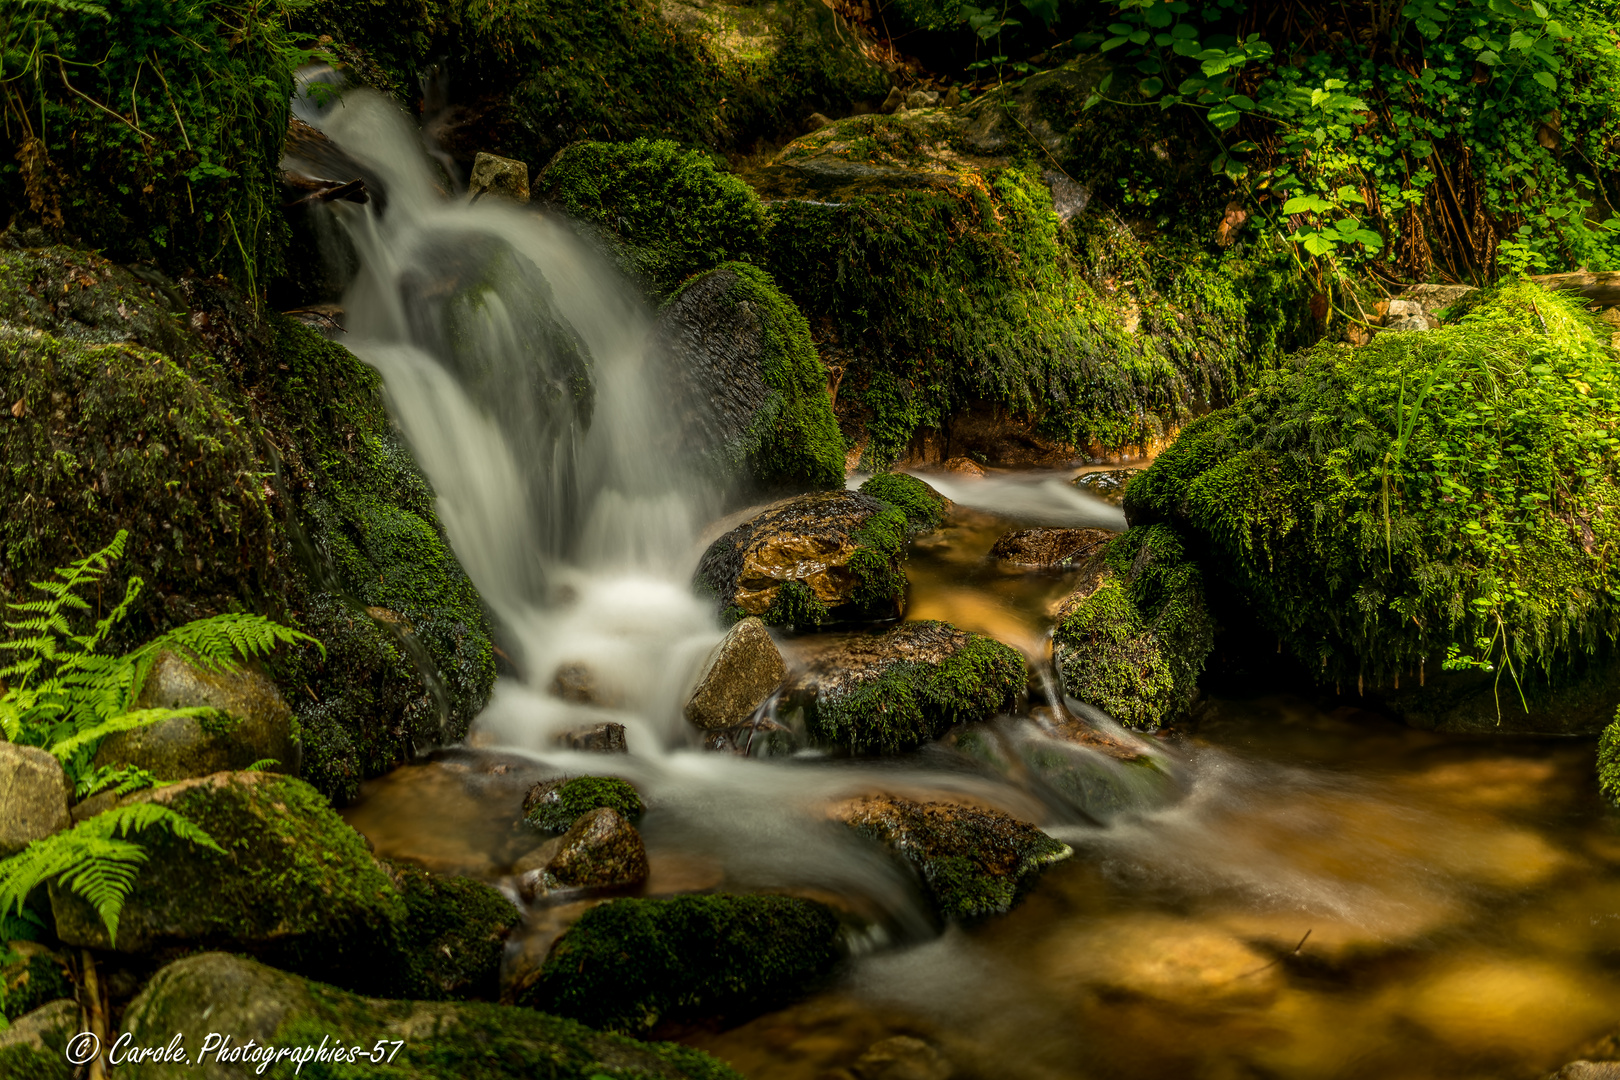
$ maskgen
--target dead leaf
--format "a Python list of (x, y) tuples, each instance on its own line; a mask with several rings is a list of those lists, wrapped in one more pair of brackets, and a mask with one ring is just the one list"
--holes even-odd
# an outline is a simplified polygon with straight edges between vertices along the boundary
[(26, 412), (24, 399), (20, 398), (11, 406), (11, 413), (14, 418), (22, 418)]

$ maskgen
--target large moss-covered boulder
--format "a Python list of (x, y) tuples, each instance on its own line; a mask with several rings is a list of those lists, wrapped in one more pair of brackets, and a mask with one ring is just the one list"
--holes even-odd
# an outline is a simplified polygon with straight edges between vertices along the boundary
[(75, 894), (53, 884), (50, 898), (56, 933), (66, 944), (140, 954), (211, 943), (261, 955), (281, 966), (343, 981), (387, 983), (387, 958), (407, 911), (398, 889), (368, 851), (364, 839), (337, 816), (318, 793), (302, 781), (267, 773), (222, 773), (135, 793), (123, 803), (167, 806), (205, 830), (227, 854), (218, 854), (158, 830), (147, 831), (141, 840), (149, 856), (123, 906), (114, 943), (96, 910)]
[(423, 78), (435, 64), (456, 111), (434, 117), (441, 141), (456, 158), (470, 162), (477, 150), (489, 150), (539, 166), (568, 144), (587, 139), (665, 138), (711, 150), (746, 151), (757, 141), (797, 132), (812, 111), (844, 116), (859, 101), (883, 99), (890, 81), (881, 66), (861, 51), (859, 32), (815, 0), (614, 0), (606, 5), (569, 2), (536, 5), (515, 0), (471, 4), (461, 0), (414, 0), (405, 11), (390, 0), (322, 0), (297, 12), (300, 25), (337, 38), (331, 47), (355, 74), (417, 106)]
[(752, 265), (730, 262), (685, 284), (659, 315), (660, 337), (690, 401), (682, 445), (697, 448), (708, 470), (724, 478), (763, 488), (837, 487), (843, 484), (845, 449), (828, 393), (827, 374), (817, 354), (803, 315), (782, 295), (768, 274)]
[(1008, 707), (1024, 692), (1027, 680), (1026, 662), (1019, 651), (984, 635), (963, 631), (942, 622), (919, 620), (876, 633), (847, 635), (817, 643), (808, 654), (804, 668), (788, 681), (778, 715), (792, 718), (801, 708), (804, 728), (813, 741), (859, 754), (890, 754), (909, 750), (959, 724), (987, 720)]
[(939, 527), (955, 505), (950, 500), (919, 478), (903, 473), (879, 473), (865, 480), (858, 489), (861, 493), (894, 506), (904, 512), (911, 531), (925, 531)]
[(1132, 522), (1170, 522), (1201, 562), (1210, 599), (1258, 625), (1245, 636), (1292, 658), (1308, 675), (1342, 690), (1382, 691), (1391, 706), (1423, 726), (1448, 730), (1597, 732), (1610, 720), (1620, 684), (1612, 643), (1620, 629), (1620, 594), (1609, 552), (1620, 542), (1616, 481), (1620, 450), (1620, 378), (1607, 340), (1576, 302), (1521, 281), (1505, 285), (1454, 324), (1424, 333), (1382, 333), (1360, 349), (1328, 345), (1302, 353), (1240, 403), (1200, 419), (1128, 489), (1124, 507)]
[(703, 555), (694, 579), (699, 591), (716, 598), (721, 615), (731, 621), (756, 615), (769, 625), (815, 626), (829, 620), (895, 617), (904, 611), (907, 520), (904, 511), (860, 493), (837, 491), (804, 496), (770, 507), (714, 541)]
[(9, 248), (0, 240), (0, 376), (10, 417), (0, 431), (0, 497), (10, 509), (0, 524), (0, 601), (22, 599), (33, 582), (127, 529), (129, 544), (106, 587), (120, 594), (129, 575), (144, 579), (142, 597), (109, 646), (124, 649), (192, 619), (229, 611), (261, 612), (313, 635), (327, 648), (285, 652), (268, 665), (301, 730), (304, 776), (335, 799), (352, 797), (361, 781), (407, 759), (415, 748), (461, 737), (494, 681), (494, 658), (483, 605), (443, 538), (431, 490), (388, 421), (377, 375), (341, 347), (284, 318), (260, 316), (217, 283), (133, 273), (85, 251)]
[(1199, 679), (1214, 642), (1214, 625), (1207, 610), (1199, 565), (1188, 555), (1179, 536), (1169, 526), (1155, 525), (1135, 529), (1093, 550), (1078, 588), (1063, 601), (1053, 633), (1054, 657), (1069, 694), (1099, 708), (1127, 727), (1152, 730), (1182, 717), (1197, 698)]
[(741, 1016), (782, 1004), (807, 991), (829, 974), (841, 955), (837, 940), (839, 920), (832, 910), (815, 901), (787, 896), (701, 895), (660, 900), (622, 899), (589, 909), (556, 943), (537, 980), (519, 993), (518, 1003), (578, 1019), (594, 1027), (644, 1034), (662, 1022)]
[(887, 795), (862, 797), (834, 807), (833, 816), (857, 832), (886, 845), (915, 868), (940, 917), (950, 920), (970, 920), (1008, 911), (1034, 882), (1044, 867), (1069, 857), (1073, 849), (1031, 825), (995, 810), (937, 802), (921, 802)]
[[(496, 1005), (367, 999), (220, 951), (180, 959), (159, 971), (123, 1013), (123, 1029), (134, 1046), (163, 1046), (179, 1034), (191, 1061), (143, 1062), (130, 1074), (142, 1080), (230, 1080), (258, 1064), (243, 1065), (248, 1046), (343, 1050), (346, 1058), (278, 1063), (270, 1074), (347, 1075), (352, 1068), (400, 1080), (521, 1080), (539, 1076), (564, 1080), (586, 1080), (605, 1075), (647, 1077), (656, 1080), (740, 1080), (733, 1070), (701, 1052), (672, 1044), (648, 1043), (593, 1031), (575, 1022), (524, 1009)], [(215, 1041), (207, 1058), (200, 1055), (213, 1033), (229, 1033), (229, 1047)], [(369, 1056), (380, 1039), (386, 1044), (375, 1065)]]
[(378, 965), (392, 964), (393, 971), (382, 991), (390, 997), (433, 1000), (494, 999), (498, 996), (500, 974), (507, 936), (521, 921), (521, 913), (501, 892), (486, 883), (469, 878), (437, 875), (410, 864), (385, 862), (381, 864), (403, 898), (405, 910), (392, 956), (384, 954), (373, 957)]

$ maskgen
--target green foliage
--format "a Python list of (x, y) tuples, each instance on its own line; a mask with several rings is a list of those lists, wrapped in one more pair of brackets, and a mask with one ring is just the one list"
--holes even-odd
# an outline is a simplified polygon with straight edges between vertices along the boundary
[(587, 910), (554, 946), (537, 983), (520, 995), (520, 1003), (607, 1030), (644, 1034), (663, 1021), (699, 1020), (720, 1016), (738, 1016), (776, 1006), (804, 993), (829, 974), (839, 958), (837, 915), (821, 903), (790, 896), (691, 895), (659, 900), (619, 899)]
[(286, 22), (303, 0), (246, 3), (242, 0), (20, 0), (0, 12), (0, 76), (7, 126), (20, 146), (16, 163), (0, 166), (0, 204), (12, 213), (25, 208), (49, 226), (64, 227), (121, 259), (151, 258), (175, 268), (228, 272), (251, 296), (278, 270), (285, 229), (278, 207), (277, 169), (286, 128), (293, 72), (312, 55), (298, 46)]
[(31, 843), (23, 851), (0, 862), (0, 912), (20, 914), (32, 891), (52, 882), (90, 902), (106, 927), (109, 941), (116, 943), (119, 915), (149, 852), (130, 836), (158, 827), (178, 838), (220, 854), (225, 854), (209, 834), (169, 808), (148, 803), (117, 807), (97, 815), (68, 830)]
[(387, 868), (402, 893), (407, 911), (396, 950), (400, 969), (394, 984), (387, 988), (388, 997), (415, 1000), (441, 1000), (473, 997), (493, 1000), (499, 996), (499, 975), (507, 933), (522, 920), (518, 909), (494, 887), (471, 878), (436, 875), (405, 863), (389, 863)]
[(870, 612), (900, 611), (908, 583), (904, 569), (908, 530), (906, 513), (899, 508), (885, 504), (850, 534), (857, 546), (845, 565), (857, 577), (852, 602), (858, 607)]
[(1599, 739), (1596, 760), (1599, 791), (1612, 802), (1620, 803), (1620, 712), (1617, 712), (1616, 719), (1605, 728)]
[[(761, 617), (762, 621), (771, 626), (787, 626), (803, 629), (816, 629), (829, 617), (829, 609), (804, 582), (794, 579), (783, 583), (776, 591), (767, 610)], [(731, 622), (739, 621), (744, 616), (740, 609), (735, 609), (738, 617)]]
[(611, 808), (628, 820), (635, 821), (642, 815), (644, 808), (641, 798), (634, 787), (626, 781), (610, 777), (586, 776), (569, 779), (548, 790), (526, 814), (525, 821), (535, 828), (553, 832), (566, 832), (580, 816), (599, 808)]
[(1133, 521), (1170, 520), (1203, 554), (1206, 578), (1247, 601), (1284, 648), (1325, 681), (1358, 680), (1382, 686), (1423, 666), (1484, 667), (1517, 680), (1527, 666), (1554, 677), (1583, 657), (1605, 650), (1620, 632), (1620, 585), (1612, 568), (1620, 527), (1613, 519), (1620, 445), (1620, 378), (1611, 352), (1579, 302), (1526, 283), (1509, 283), (1455, 325), (1427, 333), (1386, 333), (1357, 350), (1325, 345), (1301, 354), (1243, 401), (1196, 421), (1128, 490), (1126, 504)]
[(922, 480), (904, 473), (880, 473), (871, 477), (861, 485), (859, 491), (903, 510), (911, 529), (916, 530), (936, 529), (943, 521), (951, 502)]
[(0, 1031), (4, 1031), (7, 1021), (14, 1020), (49, 1002), (76, 995), (68, 970), (58, 957), (42, 949), (25, 947), (19, 950), (9, 943), (16, 942), (14, 938), (0, 937)]
[(1101, 577), (1091, 593), (1067, 610), (1053, 631), (1054, 653), (1068, 693), (1102, 709), (1126, 727), (1154, 730), (1180, 717), (1196, 697), (1198, 680), (1213, 644), (1213, 626), (1205, 607), (1201, 572), (1172, 528), (1159, 524), (1132, 529), (1109, 544)]
[(655, 296), (670, 296), (684, 280), (733, 259), (757, 259), (764, 243), (765, 213), (757, 197), (745, 182), (718, 168), (707, 154), (664, 140), (639, 139), (628, 143), (583, 142), (561, 151), (536, 181), (536, 188), (574, 217), (608, 229), (625, 244), (620, 256), (629, 269)]
[[(872, 677), (856, 683), (846, 692), (818, 698), (807, 712), (807, 726), (812, 739), (859, 754), (890, 754), (904, 752), (938, 736), (955, 724), (989, 720), (1024, 688), (1027, 677), (1025, 660), (1019, 651), (985, 636), (970, 633), (937, 664), (909, 661), (887, 664)], [(945, 626), (939, 623), (927, 623), (923, 626)]]

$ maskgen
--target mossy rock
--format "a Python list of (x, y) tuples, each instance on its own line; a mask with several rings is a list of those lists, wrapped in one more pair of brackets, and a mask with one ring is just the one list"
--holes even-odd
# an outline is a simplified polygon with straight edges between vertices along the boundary
[(766, 272), (745, 263), (729, 262), (686, 283), (659, 314), (660, 339), (692, 404), (681, 445), (700, 448), (704, 471), (753, 489), (836, 487), (843, 485), (845, 449), (827, 390), (828, 375), (816, 352), (804, 316), (784, 297)]
[[(528, 1080), (539, 1075), (560, 1080), (586, 1080), (607, 1075), (652, 1080), (741, 1080), (731, 1068), (697, 1050), (666, 1043), (647, 1043), (591, 1030), (578, 1023), (525, 1009), (488, 1004), (368, 999), (242, 958), (214, 951), (178, 960), (159, 971), (123, 1013), (123, 1028), (135, 1046), (165, 1045), (178, 1033), (194, 1060), (211, 1032), (228, 1033), (237, 1051), (252, 1041), (261, 1046), (353, 1049), (353, 1060), (305, 1063), (301, 1073), (341, 1080), (370, 1076), (383, 1080)], [(208, 1080), (238, 1075), (248, 1065), (211, 1057), (203, 1071), (185, 1062), (143, 1063), (139, 1073), (142, 1080), (174, 1080), (201, 1075)], [(373, 1063), (368, 1056), (380, 1038), (391, 1060)], [(291, 1076), (296, 1065), (282, 1061), (268, 1075)]]
[(0, 1020), (13, 1021), (52, 1001), (66, 997), (74, 997), (76, 993), (68, 966), (62, 958), (42, 945), (27, 941), (0, 942)]
[[(387, 988), (387, 997), (429, 1000), (497, 999), (506, 937), (521, 921), (521, 913), (501, 892), (486, 883), (465, 877), (437, 875), (408, 864), (383, 861), (383, 866), (404, 900), (405, 918), (397, 938), (395, 972)], [(379, 965), (388, 962), (386, 956), (378, 956)]]
[(1126, 727), (1153, 730), (1182, 717), (1198, 696), (1198, 681), (1214, 643), (1214, 625), (1207, 611), (1199, 565), (1187, 553), (1178, 534), (1166, 525), (1135, 528), (1094, 552), (1082, 585), (1064, 601), (1053, 635), (1054, 657), (1069, 694), (1103, 710)]
[(940, 621), (908, 622), (881, 633), (850, 635), (823, 645), (784, 690), (783, 716), (802, 706), (808, 735), (817, 742), (859, 754), (889, 754), (907, 751), (942, 734), (953, 725), (987, 720), (1013, 704), (1026, 688), (1028, 669), (1019, 651), (984, 635), (962, 631)]
[(909, 528), (914, 531), (925, 531), (939, 527), (955, 504), (919, 478), (903, 473), (881, 473), (868, 478), (859, 488), (860, 492), (896, 507), (905, 513)]
[(1132, 522), (1171, 522), (1201, 562), (1211, 602), (1257, 624), (1246, 636), (1292, 658), (1306, 675), (1344, 690), (1381, 691), (1389, 705), (1426, 726), (1450, 730), (1597, 732), (1610, 720), (1620, 678), (1612, 644), (1620, 630), (1620, 586), (1606, 553), (1619, 543), (1620, 379), (1607, 339), (1576, 300), (1518, 281), (1504, 285), (1456, 323), (1425, 333), (1382, 333), (1360, 349), (1324, 345), (1298, 355), (1242, 402), (1198, 420), (1128, 488), (1124, 507)]
[(1597, 758), (1598, 785), (1600, 790), (1611, 802), (1620, 804), (1620, 710), (1605, 728), (1599, 738)]
[(602, 808), (610, 808), (631, 822), (640, 818), (645, 808), (637, 790), (627, 781), (612, 777), (584, 776), (558, 778), (541, 782), (528, 792), (523, 803), (524, 820), (532, 827), (546, 831), (560, 833), (568, 831), (580, 817), (591, 811)]
[(783, 896), (703, 895), (659, 900), (621, 899), (589, 909), (556, 943), (537, 980), (519, 994), (519, 1003), (611, 1030), (645, 1034), (663, 1022), (743, 1017), (785, 1003), (807, 992), (828, 976), (840, 958), (837, 916), (826, 906), (810, 900)]
[(1007, 912), (1035, 881), (1043, 867), (1071, 856), (1072, 849), (1035, 827), (998, 811), (937, 802), (924, 803), (890, 796), (870, 796), (839, 805), (833, 815), (855, 831), (888, 846), (916, 868), (939, 915), (946, 920), (967, 921)]
[(0, 1075), (10, 1080), (73, 1080), (78, 1071), (68, 1064), (65, 1053), (69, 1039), (83, 1029), (82, 1014), (76, 1000), (64, 997), (20, 1017), (8, 1027), (0, 1030)]
[(0, 432), (0, 497), (12, 508), (0, 526), (0, 601), (26, 599), (29, 583), (105, 544), (120, 527), (130, 532), (127, 553), (106, 583), (120, 594), (130, 575), (144, 579), (144, 594), (109, 646), (128, 648), (187, 621), (227, 611), (255, 611), (310, 633), (327, 647), (280, 653), (267, 668), (292, 706), (303, 743), (304, 776), (339, 800), (354, 796), (361, 781), (407, 760), (416, 748), (462, 737), (495, 681), (493, 648), (482, 604), (442, 535), (431, 490), (387, 420), (377, 374), (340, 347), (278, 315), (262, 318), (218, 283), (134, 273), (89, 253), (60, 248), (22, 250), (0, 247), (0, 380), (14, 414)]
[(193, 949), (213, 944), (261, 955), (282, 967), (364, 985), (368, 979), (386, 985), (389, 964), (378, 956), (390, 950), (408, 910), (397, 888), (369, 854), (364, 839), (339, 818), (316, 791), (301, 781), (269, 773), (221, 773), (134, 794), (124, 804), (150, 803), (168, 807), (204, 829), (227, 854), (222, 856), (155, 829), (141, 840), (149, 856), (123, 906), (114, 943), (100, 917), (84, 900), (53, 884), (51, 902), (57, 936), (70, 945), (142, 954), (178, 947)]
[(299, 26), (338, 38), (331, 48), (360, 76), (415, 106), (430, 65), (440, 60), (448, 88), (461, 108), (442, 136), (450, 152), (466, 162), (482, 149), (540, 166), (568, 144), (587, 139), (618, 141), (657, 137), (714, 151), (747, 151), (761, 138), (773, 140), (798, 131), (810, 112), (845, 115), (856, 103), (885, 96), (890, 82), (882, 67), (859, 50), (850, 28), (816, 0), (614, 0), (606, 4), (563, 2), (539, 6), (514, 0), (472, 4), (461, 0), (413, 0), (406, 11), (388, 0), (322, 0), (297, 12)]
[(904, 612), (907, 520), (902, 510), (857, 492), (837, 491), (803, 496), (765, 510), (713, 542), (702, 557), (693, 582), (700, 593), (715, 597), (721, 616), (732, 622), (756, 615), (769, 625), (815, 626), (823, 622), (893, 617)]
[[(1025, 118), (999, 94), (988, 94), (968, 107), (849, 117), (791, 142), (770, 164), (745, 174), (771, 208), (766, 264), (809, 319), (824, 360), (843, 372), (837, 402), (846, 434), (864, 446), (861, 467), (876, 470), (928, 452), (926, 440), (950, 444), (947, 456), (976, 451), (998, 459), (1008, 453), (997, 431), (1014, 428), (1041, 445), (1047, 463), (1120, 451), (1151, 451), (1211, 400), (1231, 400), (1248, 388), (1255, 374), (1315, 337), (1301, 279), (1286, 248), (1260, 245), (1212, 251), (1204, 235), (1132, 233), (1111, 216), (1081, 213), (1076, 184), (1051, 162), (1066, 153), (1059, 102)], [(998, 417), (980, 432), (952, 421), (977, 411)]]

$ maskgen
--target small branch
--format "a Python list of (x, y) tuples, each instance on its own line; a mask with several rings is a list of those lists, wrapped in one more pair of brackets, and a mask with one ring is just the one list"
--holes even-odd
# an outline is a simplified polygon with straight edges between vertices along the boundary
[(89, 103), (96, 108), (117, 120), (134, 131), (143, 138), (153, 142), (158, 141), (126, 118), (73, 87), (66, 74), (65, 67), (60, 57), (57, 57), (60, 76), (65, 87), (71, 92)]

